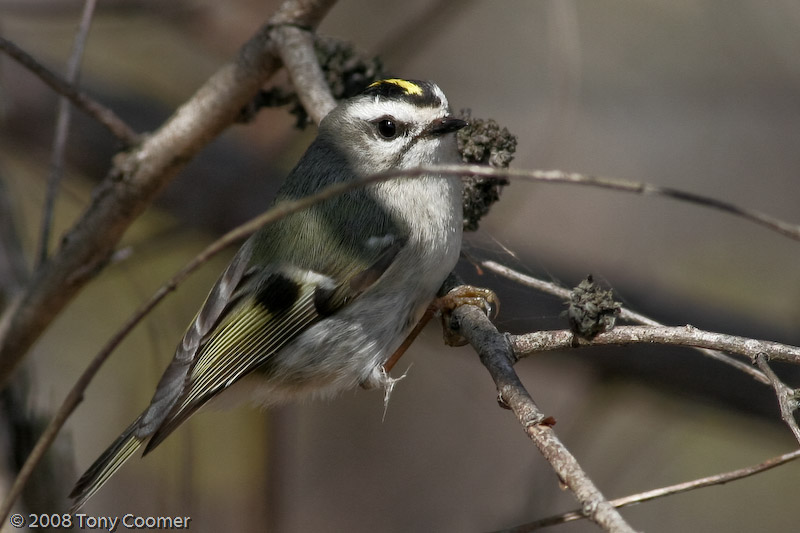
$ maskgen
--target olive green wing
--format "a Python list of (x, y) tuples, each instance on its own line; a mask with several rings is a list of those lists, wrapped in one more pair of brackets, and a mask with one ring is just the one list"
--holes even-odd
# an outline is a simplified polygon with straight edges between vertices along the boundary
[(204, 339), (186, 376), (182, 392), (150, 438), (144, 451), (145, 455), (157, 446), (177, 427), (214, 396), (260, 366), (300, 333), (319, 320), (333, 313), (353, 300), (375, 283), (392, 263), (404, 244), (401, 239), (377, 249), (366, 268), (355, 268), (334, 278), (322, 274), (285, 265), (251, 269), (244, 273), (241, 286), (232, 296), (230, 309), (221, 316), (216, 326)]
[(79, 479), (69, 496), (73, 499), (72, 511), (77, 510), (146, 442), (145, 453), (149, 452), (212, 397), (260, 365), (310, 325), (346, 305), (376, 282), (391, 264), (404, 243), (395, 242), (378, 249), (366, 268), (353, 268), (338, 278), (338, 283), (331, 277), (291, 267), (254, 267), (250, 264), (251, 250), (246, 243), (213, 287), (206, 301), (184, 336), (173, 359), (161, 378), (150, 406), (104, 452)]

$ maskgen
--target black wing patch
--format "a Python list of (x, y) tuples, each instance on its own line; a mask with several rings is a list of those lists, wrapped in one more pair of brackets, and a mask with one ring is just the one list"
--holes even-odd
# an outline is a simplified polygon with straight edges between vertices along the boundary
[(301, 288), (297, 282), (280, 272), (276, 272), (268, 275), (266, 279), (257, 286), (255, 292), (255, 300), (257, 304), (262, 306), (267, 312), (275, 314), (288, 309), (297, 301)]

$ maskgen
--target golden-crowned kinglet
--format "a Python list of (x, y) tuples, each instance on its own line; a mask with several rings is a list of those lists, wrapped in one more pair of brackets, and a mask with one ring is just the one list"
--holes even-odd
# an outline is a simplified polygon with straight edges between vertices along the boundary
[[(209, 400), (235, 384), (234, 390), (249, 383), (263, 405), (309, 395), (326, 396), (354, 386), (387, 387), (393, 382), (382, 367), (420, 319), (455, 263), (460, 252), (462, 229), (462, 187), (459, 177), (423, 176), (381, 182), (343, 194), (266, 226), (244, 243), (213, 288), (182, 339), (147, 408), (91, 466), (72, 489), (73, 509), (81, 507), (142, 444), (146, 455)], [(326, 186), (383, 171), (459, 161), (453, 133), (467, 124), (451, 116), (445, 95), (435, 83), (388, 78), (371, 84), (363, 93), (338, 105), (320, 123), (318, 135), (280, 189), (276, 201), (312, 195)]]

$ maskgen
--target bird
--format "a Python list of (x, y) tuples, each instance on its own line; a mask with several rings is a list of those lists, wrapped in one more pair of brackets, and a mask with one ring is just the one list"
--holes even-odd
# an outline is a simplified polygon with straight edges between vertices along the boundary
[[(396, 379), (389, 376), (383, 365), (414, 328), (459, 258), (462, 236), (462, 182), (457, 175), (424, 174), (376, 182), (328, 199), (263, 227), (246, 240), (214, 285), (181, 339), (146, 408), (80, 477), (70, 495), (73, 512), (83, 506), (140, 447), (145, 456), (206, 403), (241, 391), (254, 402), (267, 407), (304, 398), (325, 398), (354, 387), (390, 389)], [(445, 93), (432, 81), (391, 78), (374, 81), (361, 93), (336, 105), (320, 122), (317, 135), (278, 191), (273, 204), (313, 195), (328, 186), (383, 172), (460, 162), (454, 133), (468, 124), (452, 115)]]

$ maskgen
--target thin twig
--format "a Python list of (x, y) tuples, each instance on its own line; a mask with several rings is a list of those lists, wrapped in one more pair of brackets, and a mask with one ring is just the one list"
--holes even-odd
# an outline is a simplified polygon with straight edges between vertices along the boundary
[(800, 241), (800, 225), (788, 223), (771, 216), (752, 209), (741, 207), (731, 203), (685, 191), (639, 182), (618, 179), (598, 177), (555, 170), (524, 170), (495, 168), (479, 165), (465, 165), (451, 164), (423, 166), (413, 169), (391, 171), (398, 176), (414, 176), (436, 174), (447, 176), (473, 176), (516, 179), (531, 181), (583, 185), (639, 194), (661, 196), (703, 206), (722, 211), (764, 227), (795, 240)]
[[(701, 488), (718, 485), (741, 479), (763, 472), (792, 461), (800, 457), (800, 449), (782, 455), (771, 458), (758, 464), (735, 470), (698, 479), (652, 490), (612, 500), (608, 503), (617, 508), (636, 504)], [(541, 528), (587, 518), (578, 509), (565, 513), (549, 517), (515, 527), (509, 530), (504, 530), (504, 533), (523, 533), (536, 530)]]
[(573, 173), (556, 170), (537, 171), (526, 177), (531, 180), (581, 184), (621, 191), (647, 195), (661, 196), (685, 202), (692, 203), (722, 211), (765, 227), (800, 242), (800, 225), (787, 223), (777, 218), (752, 209), (741, 207), (731, 203), (714, 198), (672, 188), (659, 186), (640, 182), (591, 176), (577, 173)]
[(675, 327), (661, 326), (618, 326), (609, 331), (599, 334), (590, 341), (574, 337), (570, 330), (543, 331), (510, 336), (516, 357), (521, 358), (538, 353), (576, 347), (603, 345), (655, 344), (700, 347), (735, 353), (755, 360), (759, 354), (766, 354), (771, 358), (800, 364), (800, 347), (773, 342), (701, 330), (688, 325)]
[[(540, 291), (560, 298), (565, 301), (569, 299), (571, 291), (554, 283), (538, 279), (521, 273), (506, 266), (493, 261), (481, 261), (481, 266), (504, 277)], [(763, 384), (769, 384), (767, 377), (757, 369), (724, 353), (714, 350), (694, 347), (709, 357), (731, 366), (749, 375)], [(632, 322), (653, 326), (664, 326), (664, 325), (642, 314), (621, 308), (620, 318)]]
[[(64, 156), (71, 119), (71, 106), (68, 98), (62, 95), (59, 99), (57, 121), (54, 138), (50, 172), (48, 177), (44, 204), (39, 246), (37, 257), (37, 265), (43, 264), (47, 260), (54, 208), (59, 186), (63, 175)], [(70, 57), (67, 64), (65, 79), (67, 83), (77, 88), (81, 62), (96, 4), (96, 0), (86, 0)]]
[(782, 418), (794, 435), (796, 440), (800, 443), (800, 429), (795, 418), (794, 413), (798, 408), (798, 391), (792, 389), (783, 383), (768, 364), (767, 359), (773, 357), (768, 353), (764, 352), (756, 355), (755, 360), (756, 363), (769, 379), (774, 389), (777, 396)]
[(777, 218), (752, 209), (741, 207), (731, 203), (697, 194), (668, 187), (663, 187), (646, 183), (612, 178), (597, 177), (588, 175), (557, 170), (535, 170), (531, 171), (512, 169), (503, 169), (477, 165), (438, 165), (414, 169), (410, 174), (415, 175), (420, 172), (425, 173), (438, 173), (444, 175), (473, 175), (488, 177), (518, 179), (541, 182), (584, 185), (638, 194), (660, 196), (707, 207), (728, 213), (734, 216), (762, 226), (795, 240), (800, 241), (800, 225), (785, 222)]
[(589, 518), (606, 531), (618, 533), (634, 531), (607, 500), (581, 468), (576, 459), (559, 440), (551, 426), (547, 424), (545, 415), (539, 410), (519, 379), (512, 365), (513, 355), (505, 336), (500, 334), (484, 313), (477, 307), (465, 304), (452, 312), (451, 329), (465, 337), (478, 352), (481, 361), (490, 373), (497, 387), (500, 400), (513, 410), (523, 428), (565, 485), (571, 490)]
[(59, 94), (67, 98), (79, 109), (86, 113), (108, 129), (112, 134), (127, 146), (133, 146), (139, 142), (139, 135), (109, 108), (106, 107), (90, 97), (62, 78), (45, 67), (30, 55), (10, 41), (0, 36), (0, 50), (6, 53), (29, 70)]

